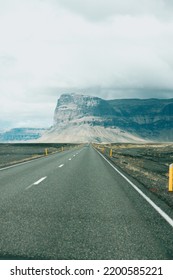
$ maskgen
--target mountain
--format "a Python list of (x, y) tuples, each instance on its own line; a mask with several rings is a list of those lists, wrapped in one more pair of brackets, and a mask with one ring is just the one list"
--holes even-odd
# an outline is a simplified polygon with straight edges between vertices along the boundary
[(89, 96), (71, 93), (72, 94), (62, 94), (58, 100), (55, 108), (53, 126), (47, 130), (46, 129), (28, 128), (15, 128), (0, 134), (0, 142), (16, 142), (21, 141), (44, 142), (59, 142), (63, 143), (71, 142), (75, 143), (88, 142), (108, 143), (113, 142), (128, 142), (173, 141), (173, 99), (124, 99), (106, 100), (96, 97)]
[(121, 113), (115, 110), (111, 104), (107, 101), (100, 98), (76, 94), (63, 94), (58, 100), (54, 115), (54, 123), (52, 128), (43, 135), (38, 141), (45, 142), (111, 142), (141, 142), (145, 141), (135, 133), (129, 132), (116, 124), (116, 119), (121, 118)]
[(119, 117), (117, 117), (114, 120), (118, 126), (126, 130), (131, 133), (135, 133), (139, 135), (139, 136), (143, 138), (147, 138), (154, 141), (173, 141), (173, 99), (123, 99), (121, 100), (111, 100), (107, 101), (111, 107), (115, 110), (115, 112), (119, 113)]
[(14, 128), (7, 131), (3, 132), (0, 133), (0, 142), (19, 142), (19, 141), (23, 142), (33, 140), (33, 141), (41, 137), (45, 130), (44, 128)]
[(53, 127), (48, 130), (39, 140), (45, 142), (131, 142), (160, 141), (173, 141), (173, 99), (126, 99), (104, 100), (100, 98), (76, 94), (62, 94), (58, 100), (54, 115), (54, 122)]
[(54, 125), (55, 127), (62, 126), (66, 125), (70, 123), (75, 125), (79, 123), (83, 124), (88, 123), (86, 124), (97, 125), (103, 125), (107, 122), (109, 124), (115, 112), (115, 111), (109, 103), (101, 98), (82, 95), (72, 94), (63, 94), (58, 101), (57, 104), (54, 115)]

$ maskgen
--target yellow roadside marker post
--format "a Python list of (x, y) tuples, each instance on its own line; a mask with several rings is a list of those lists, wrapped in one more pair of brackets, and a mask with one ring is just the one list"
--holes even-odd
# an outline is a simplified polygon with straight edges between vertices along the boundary
[(110, 149), (110, 157), (112, 157), (112, 149)]
[(173, 190), (173, 165), (172, 163), (169, 167), (169, 191), (172, 192)]
[(48, 149), (46, 147), (45, 152), (46, 157), (48, 154)]
[(63, 151), (63, 146), (62, 148), (62, 153)]

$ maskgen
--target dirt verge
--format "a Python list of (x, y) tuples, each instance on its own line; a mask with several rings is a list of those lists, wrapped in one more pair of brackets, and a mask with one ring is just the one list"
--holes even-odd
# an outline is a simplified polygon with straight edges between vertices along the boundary
[[(159, 144), (153, 143), (155, 144), (115, 144), (100, 146), (100, 150), (107, 156), (118, 166), (128, 174), (134, 178), (143, 185), (150, 191), (166, 202), (173, 209), (173, 192), (168, 192), (169, 170), (169, 166), (173, 161), (173, 143), (163, 143)], [(112, 157), (110, 157), (110, 149), (112, 149)], [(104, 147), (104, 151), (102, 150)]]
[(45, 149), (47, 149), (48, 155), (56, 152), (60, 152), (68, 149), (72, 148), (76, 146), (75, 144), (39, 144), (32, 143), (26, 144), (22, 144), (19, 143), (15, 144), (0, 144), (0, 168), (19, 163), (23, 162), (37, 158), (46, 156)]

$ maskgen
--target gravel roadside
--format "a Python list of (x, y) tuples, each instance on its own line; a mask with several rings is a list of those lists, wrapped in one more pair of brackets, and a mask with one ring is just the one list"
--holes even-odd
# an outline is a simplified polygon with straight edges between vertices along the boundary
[[(173, 161), (173, 143), (157, 143), (149, 144), (122, 144), (100, 145), (99, 149), (108, 157), (119, 167), (143, 185), (150, 191), (156, 195), (168, 204), (173, 209), (173, 192), (168, 192), (169, 170), (169, 166)], [(110, 157), (110, 149), (112, 149), (112, 157)], [(104, 148), (104, 153), (102, 149), (102, 148)]]

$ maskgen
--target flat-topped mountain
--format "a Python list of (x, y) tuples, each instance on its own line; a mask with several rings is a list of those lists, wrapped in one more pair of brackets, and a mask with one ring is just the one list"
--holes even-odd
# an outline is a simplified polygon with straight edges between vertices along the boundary
[(63, 125), (71, 123), (75, 124), (80, 123), (85, 123), (93, 125), (103, 125), (103, 121), (107, 122), (110, 118), (111, 121), (113, 115), (115, 114), (115, 111), (111, 105), (106, 101), (100, 98), (82, 95), (70, 94), (63, 94), (58, 100), (54, 115), (54, 126), (56, 127), (60, 125)]
[(138, 99), (106, 100), (96, 97), (76, 94), (72, 93), (73, 94), (62, 94), (58, 100), (54, 115), (54, 123), (52, 128), (41, 137), (40, 141), (53, 142), (130, 142), (153, 141), (173, 141), (173, 99), (148, 99), (144, 100)]

